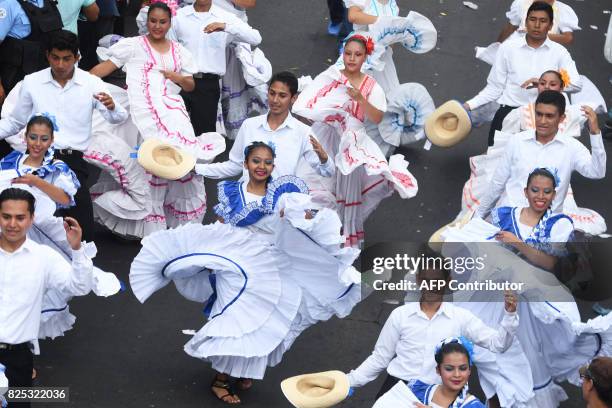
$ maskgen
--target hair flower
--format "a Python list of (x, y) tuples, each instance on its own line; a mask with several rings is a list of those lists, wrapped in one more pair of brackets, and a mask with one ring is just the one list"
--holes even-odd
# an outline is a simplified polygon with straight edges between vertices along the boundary
[(571, 80), (568, 72), (564, 69), (560, 69), (559, 72), (560, 78), (561, 76), (562, 84), (563, 88), (564, 88), (568, 87), (571, 83)]

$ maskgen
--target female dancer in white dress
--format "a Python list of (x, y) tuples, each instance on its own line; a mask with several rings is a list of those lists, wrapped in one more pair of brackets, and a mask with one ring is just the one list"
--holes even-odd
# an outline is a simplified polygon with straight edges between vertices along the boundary
[(328, 209), (314, 210), (304, 182), (293, 176), (283, 176), (273, 181), (270, 176), (275, 163), (272, 147), (260, 142), (247, 146), (245, 166), (249, 173), (249, 182), (226, 181), (219, 183), (219, 205), (214, 208), (222, 221), (211, 225), (191, 225), (153, 234), (143, 240), (143, 248), (132, 264), (130, 278), (133, 291), (139, 300), (144, 302), (151, 294), (173, 280), (179, 292), (190, 300), (205, 302), (209, 321), (185, 346), (185, 351), (191, 356), (211, 362), (217, 374), (211, 388), (216, 397), (227, 403), (239, 403), (240, 399), (230, 386), (230, 376), (238, 378), (237, 386), (243, 390), (252, 387), (252, 379), (262, 379), (267, 366), (275, 366), (301, 332), (316, 321), (327, 319), (334, 315), (344, 318), (361, 298), (359, 273), (351, 266), (359, 251), (341, 247), (340, 223), (334, 212)]
[[(507, 357), (519, 358), (515, 353), (526, 356), (531, 370), (534, 398), (525, 402), (526, 406), (553, 408), (568, 397), (558, 383), (566, 380), (578, 384), (577, 370), (598, 354), (609, 355), (612, 350), (612, 316), (601, 317), (582, 323), (576, 303), (559, 297), (548, 301), (537, 301), (533, 299), (521, 302), (518, 310), (521, 321), (517, 333), (521, 349), (510, 349), (507, 356), (493, 355), (479, 348), (476, 353), (484, 360), (497, 362), (499, 369), (491, 371), (501, 373), (512, 369), (513, 359)], [(528, 177), (525, 193), (530, 207), (523, 208), (501, 207), (493, 210), (491, 217), (494, 224), (500, 231), (492, 237), (514, 251), (532, 265), (551, 272), (560, 258), (566, 255), (565, 243), (572, 237), (574, 231), (571, 219), (567, 215), (551, 213), (550, 206), (555, 196), (556, 180), (554, 175), (546, 169), (535, 169)], [(489, 324), (497, 324), (502, 304), (494, 302), (472, 302), (461, 304)], [(511, 258), (496, 257), (496, 262), (502, 269), (513, 262)], [(519, 277), (531, 273), (522, 266), (516, 272)], [(549, 286), (554, 289), (558, 288), (560, 293), (566, 293), (563, 285), (557, 281), (557, 286)], [(530, 290), (545, 290), (541, 287), (533, 286)], [(496, 382), (490, 376), (487, 381)]]
[[(60, 208), (67, 208), (75, 204), (74, 197), (80, 185), (73, 171), (63, 162), (53, 158), (53, 137), (54, 123), (47, 114), (37, 114), (28, 121), (25, 130), (26, 154), (15, 150), (0, 161), (0, 176), (2, 180), (0, 190), (10, 187), (24, 188), (33, 194), (36, 200), (36, 213), (35, 222), (27, 237), (37, 242), (51, 247), (70, 261), (70, 247), (67, 241), (62, 218), (54, 217), (55, 211)], [(72, 296), (53, 290), (44, 293), (39, 339), (54, 338), (62, 335), (73, 327), (76, 317), (69, 312), (68, 303)], [(114, 274), (104, 272), (94, 267), (94, 293), (100, 296), (110, 296), (121, 290), (121, 284)], [(93, 258), (96, 252), (95, 243), (83, 244), (89, 256)]]
[[(103, 78), (124, 65), (127, 69), (127, 81), (131, 121), (136, 125), (141, 139), (156, 138), (185, 150), (200, 160), (210, 161), (224, 149), (224, 142), (220, 135), (213, 133), (196, 136), (190, 122), (180, 91), (190, 91), (195, 87), (192, 75), (196, 70), (192, 55), (181, 44), (165, 39), (171, 25), (171, 11), (165, 3), (154, 3), (149, 7), (147, 23), (148, 35), (122, 39), (108, 50), (109, 59), (93, 68), (91, 73)], [(121, 203), (103, 208), (98, 205), (95, 209), (96, 218), (107, 227), (120, 235), (140, 238), (154, 231), (191, 222), (200, 223), (206, 210), (206, 197), (202, 178), (193, 172), (176, 181), (167, 180), (148, 174), (145, 179), (136, 181), (150, 184), (151, 208), (146, 216), (135, 216), (122, 208)]]
[(419, 408), (441, 408), (445, 407), (456, 408), (482, 408), (486, 406), (474, 396), (469, 394), (468, 382), (473, 364), (473, 352), (474, 344), (464, 337), (453, 337), (442, 340), (435, 350), (436, 371), (441, 379), (441, 384), (427, 384), (417, 378), (406, 382), (400, 381), (392, 388), (377, 400), (372, 408), (392, 408), (413, 406)]
[(344, 69), (332, 66), (315, 78), (299, 96), (293, 107), (295, 113), (315, 122), (312, 128), (326, 152), (335, 159), (337, 170), (335, 179), (321, 179), (305, 168), (298, 172), (307, 182), (316, 199), (331, 208), (336, 208), (342, 220), (348, 246), (359, 246), (364, 238), (363, 227), (365, 220), (381, 201), (397, 190), (403, 198), (414, 197), (418, 189), (416, 181), (407, 169), (407, 164), (402, 155), (393, 155), (388, 162), (378, 146), (367, 134), (365, 128), (366, 121), (376, 124), (381, 122), (386, 106), (385, 94), (374, 79), (361, 71), (363, 63), (374, 47), (372, 40), (356, 34), (346, 41), (343, 55)]
[[(511, 135), (530, 129), (535, 129), (535, 107), (533, 103), (518, 108), (509, 113), (502, 124), (502, 133), (496, 133), (493, 146), (483, 155), (474, 156), (469, 159), (471, 171), (470, 178), (464, 185), (462, 199), (462, 209), (456, 220), (462, 219), (468, 212), (475, 211), (485, 191), (497, 164)], [(606, 231), (605, 219), (594, 210), (578, 207), (574, 198), (573, 192), (570, 188), (564, 202), (563, 212), (573, 219), (575, 228), (591, 235), (597, 235)], [(587, 121), (584, 111), (598, 108), (594, 104), (582, 105), (568, 105), (565, 112), (565, 117), (559, 126), (559, 132), (574, 137), (579, 137), (583, 127)], [(537, 87), (539, 93), (547, 90), (562, 91), (566, 80), (563, 74), (556, 71), (546, 71), (538, 79), (534, 78), (526, 82), (524, 86)]]

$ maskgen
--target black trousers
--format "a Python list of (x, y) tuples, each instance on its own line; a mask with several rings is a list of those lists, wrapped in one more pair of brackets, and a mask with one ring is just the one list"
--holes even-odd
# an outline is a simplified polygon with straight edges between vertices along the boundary
[(220, 91), (219, 76), (211, 74), (204, 74), (202, 78), (194, 78), (195, 82), (195, 89), (191, 92), (183, 92), (181, 93), (184, 98), (196, 136), (206, 132), (214, 132), (216, 128), (217, 110), (220, 97)]
[[(5, 373), (11, 387), (32, 387), (33, 356), (31, 352), (28, 348), (24, 347), (16, 350), (0, 350), (0, 363), (6, 367)], [(8, 408), (30, 408), (30, 403), (9, 403)]]
[(62, 209), (57, 211), (56, 216), (67, 216), (75, 218), (79, 223), (83, 231), (83, 239), (86, 241), (93, 241), (94, 226), (93, 209), (91, 198), (89, 191), (88, 180), (89, 173), (87, 163), (83, 158), (81, 152), (75, 151), (71, 154), (62, 154), (56, 150), (55, 155), (56, 159), (64, 161), (76, 175), (81, 185), (75, 196), (75, 201), (76, 205), (67, 209)]
[(344, 4), (342, 0), (327, 0), (328, 8), (329, 8), (330, 20), (334, 25), (342, 23), (345, 16), (346, 10)]
[(9, 143), (5, 140), (1, 140), (0, 143), (0, 159), (3, 158), (7, 155), (13, 151), (13, 150)]
[(395, 377), (388, 375), (384, 382), (376, 397), (376, 399), (378, 399), (384, 394), (397, 384), (397, 382), (402, 381), (404, 381), (400, 379)]
[(512, 106), (505, 105), (501, 105), (495, 114), (491, 124), (488, 139), (488, 146), (492, 146), (494, 142), (495, 131), (498, 131), (502, 129), (503, 122), (507, 115), (513, 110), (517, 108)]
[(81, 54), (81, 58), (79, 62), (79, 68), (88, 71), (99, 63), (98, 62), (96, 51), (98, 45), (98, 41), (104, 36), (113, 32), (115, 16), (100, 16), (95, 22), (85, 21), (78, 21), (79, 45), (79, 49)]

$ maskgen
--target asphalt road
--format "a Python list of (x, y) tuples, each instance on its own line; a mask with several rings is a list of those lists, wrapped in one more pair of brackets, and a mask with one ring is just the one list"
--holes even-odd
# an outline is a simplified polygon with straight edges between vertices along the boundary
[[(189, 338), (181, 333), (181, 329), (197, 329), (204, 324), (201, 306), (185, 300), (170, 287), (159, 292), (142, 306), (129, 291), (107, 299), (91, 296), (75, 299), (69, 308), (78, 317), (74, 329), (55, 341), (42, 341), (42, 355), (36, 359), (41, 385), (70, 386), (70, 407), (219, 407), (208, 388), (213, 376), (210, 366), (186, 355), (181, 349)], [(480, 9), (472, 10), (455, 0), (398, 0), (402, 14), (415, 10), (429, 17), (437, 27), (439, 35), (437, 48), (426, 55), (414, 55), (400, 49), (394, 55), (401, 82), (418, 82), (426, 86), (438, 105), (451, 98), (464, 100), (472, 96), (484, 86), (489, 67), (474, 58), (473, 46), (487, 44), (494, 40), (505, 21), (504, 14), (511, 0), (475, 0)], [(469, 139), (450, 149), (433, 148), (426, 152), (419, 144), (402, 151), (410, 162), (410, 169), (419, 181), (419, 194), (409, 201), (395, 196), (384, 201), (366, 223), (367, 244), (394, 241), (424, 241), (439, 227), (453, 219), (460, 207), (461, 189), (469, 174), (468, 157), (482, 152), (486, 147), (486, 128), (474, 130)], [(300, 337), (279, 366), (267, 371), (265, 380), (257, 382), (252, 390), (242, 394), (243, 404), (255, 408), (288, 407), (278, 385), (282, 379), (296, 374), (334, 369), (348, 370), (357, 366), (371, 351), (381, 327), (393, 306), (383, 302), (390, 295), (377, 293), (360, 304), (348, 318), (318, 324)], [(272, 62), (276, 71), (289, 69), (300, 75), (315, 75), (324, 70), (337, 55), (335, 40), (327, 35), (327, 8), (324, 0), (261, 0), (256, 9), (249, 13), (250, 23), (261, 31), (264, 41), (261, 47)], [(612, 105), (611, 66), (604, 60), (602, 51), (609, 15), (602, 12), (612, 8), (609, 0), (567, 1), (579, 15), (583, 30), (575, 34), (575, 44), (569, 48), (581, 71), (593, 81)], [(103, 269), (114, 272), (126, 283), (131, 260), (139, 250), (139, 244), (120, 240), (100, 229), (96, 237), (99, 254), (95, 261)], [(572, 182), (579, 205), (597, 210), (608, 220), (612, 220), (612, 178), (596, 181), (576, 177)], [(362, 389), (341, 406), (361, 408), (370, 407), (381, 383), (382, 377)], [(569, 386), (570, 399), (563, 407), (583, 407), (578, 388)], [(208, 183), (210, 208), (214, 202), (214, 183)], [(43, 404), (39, 406), (60, 407), (66, 404)], [(589, 307), (584, 306), (585, 317), (589, 317)]]

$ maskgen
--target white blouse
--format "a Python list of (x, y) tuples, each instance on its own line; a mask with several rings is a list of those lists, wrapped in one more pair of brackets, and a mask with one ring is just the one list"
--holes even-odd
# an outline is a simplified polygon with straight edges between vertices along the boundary
[[(172, 45), (169, 51), (164, 53), (160, 53), (153, 48), (146, 37), (142, 36), (125, 38), (121, 40), (109, 49), (109, 59), (118, 67), (122, 67), (127, 64), (140, 65), (144, 66), (145, 64), (152, 63), (155, 68), (161, 70), (172, 70), (177, 63), (180, 64), (180, 73), (184, 75), (191, 75), (197, 72), (197, 68), (192, 55), (187, 49), (177, 42), (172, 41)], [(172, 46), (178, 52), (172, 53)]]

